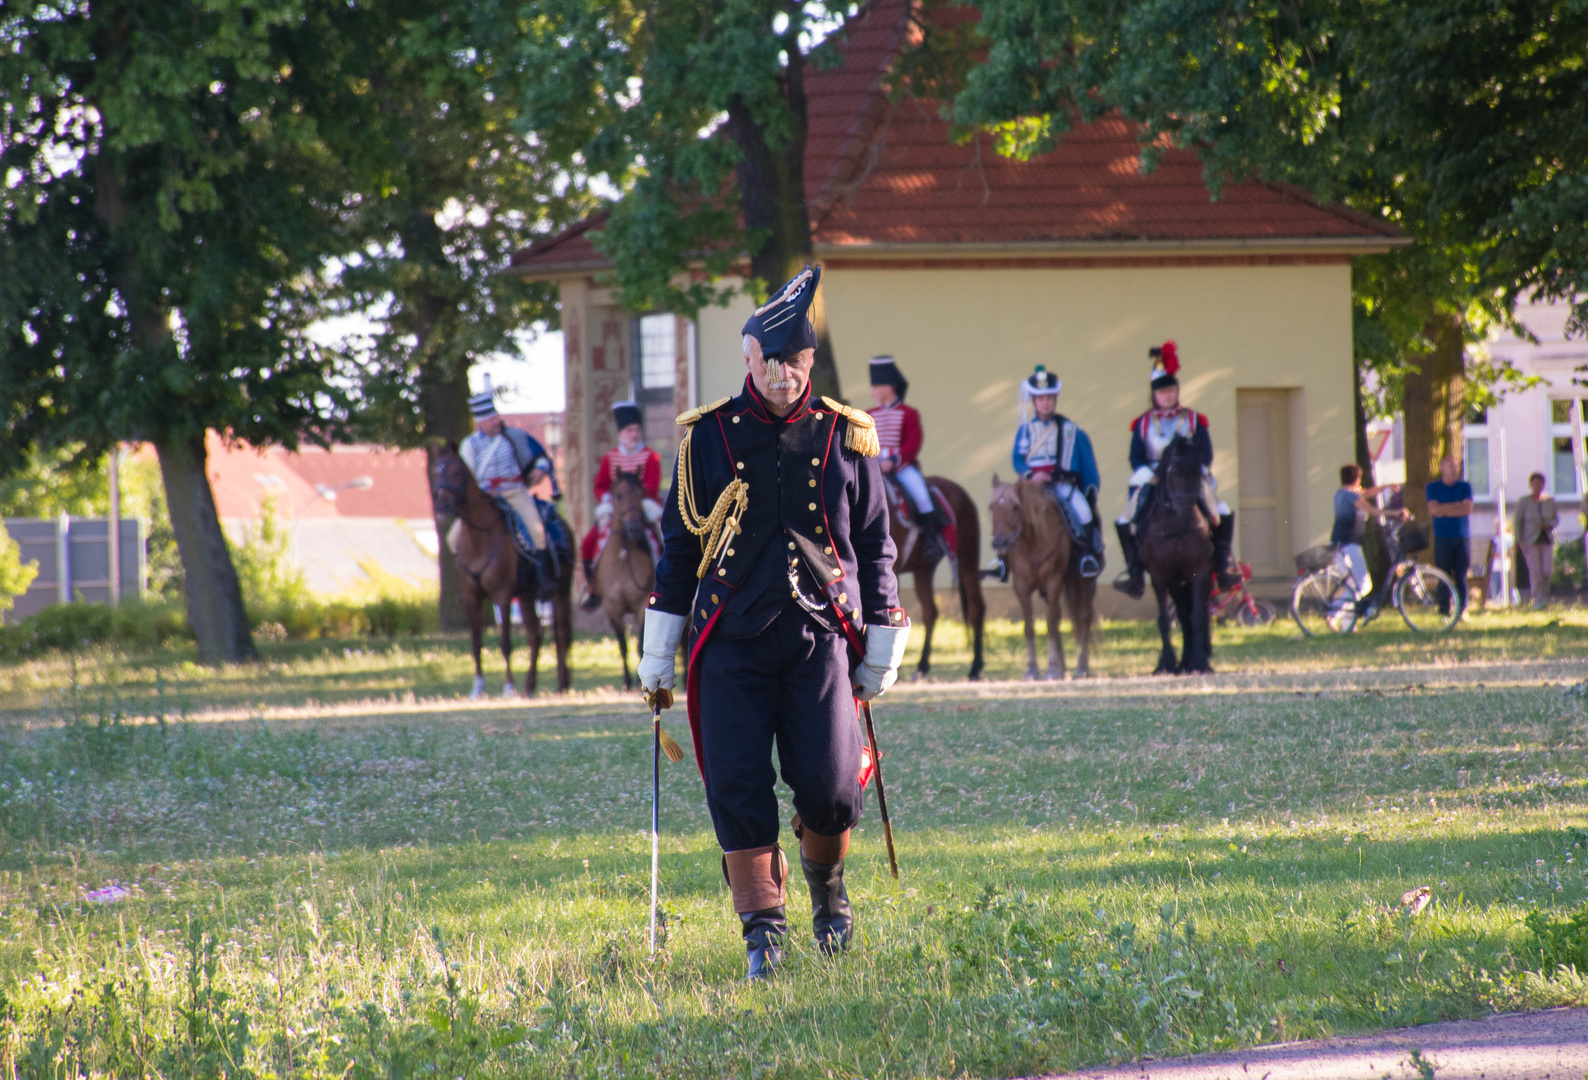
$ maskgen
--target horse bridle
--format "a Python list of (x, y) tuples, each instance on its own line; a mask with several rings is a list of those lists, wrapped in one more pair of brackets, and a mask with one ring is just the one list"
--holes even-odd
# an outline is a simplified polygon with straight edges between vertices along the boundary
[[(1158, 498), (1165, 499), (1173, 506), (1176, 519), (1183, 525), (1179, 530), (1167, 532), (1152, 530), (1145, 534), (1160, 539), (1169, 539), (1195, 531), (1197, 524), (1193, 513), (1194, 505), (1188, 508), (1185, 504), (1194, 504), (1201, 496), (1201, 479), (1199, 474), (1189, 490), (1178, 490), (1169, 483), (1171, 472), (1167, 465), (1168, 459), (1167, 453), (1160, 461), (1156, 482), (1160, 489)], [(1151, 522), (1151, 513), (1147, 521)]]
[[(461, 483), (454, 484), (448, 482), (438, 468), (434, 480), (436, 491), (455, 497), (457, 509), (454, 515), (464, 526), (475, 531), (487, 531), (490, 525), (479, 525), (471, 521), (466, 512), (468, 504), (466, 487)], [(498, 560), (502, 539), (498, 537), (485, 558), (484, 562), (477, 571), (460, 566), (478, 585), (485, 570)]]

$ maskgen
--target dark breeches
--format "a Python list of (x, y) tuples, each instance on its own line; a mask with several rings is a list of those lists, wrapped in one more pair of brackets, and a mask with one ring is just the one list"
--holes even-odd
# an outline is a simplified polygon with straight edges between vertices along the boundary
[(851, 687), (848, 643), (842, 635), (819, 628), (797, 608), (790, 605), (758, 638), (746, 640), (709, 639), (699, 660), (701, 736), (708, 806), (719, 843), (726, 852), (761, 847), (777, 842), (779, 825), (772, 752), (775, 744), (781, 775), (793, 792), (794, 807), (805, 826), (820, 835), (834, 836), (855, 825), (862, 811), (862, 791), (857, 780), (862, 758), (862, 739)]

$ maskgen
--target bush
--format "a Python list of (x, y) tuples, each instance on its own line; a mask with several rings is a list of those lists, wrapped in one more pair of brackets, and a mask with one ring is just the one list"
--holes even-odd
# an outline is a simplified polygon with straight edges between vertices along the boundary
[(22, 659), (52, 650), (66, 652), (108, 643), (132, 648), (151, 649), (188, 634), (185, 612), (177, 601), (158, 600), (151, 602), (127, 601), (117, 608), (81, 602), (51, 605), (12, 626), (0, 627), (0, 658)]
[(1583, 591), (1588, 574), (1585, 570), (1584, 542), (1581, 538), (1556, 545), (1554, 568), (1549, 585), (1549, 592), (1553, 594), (1570, 594)]

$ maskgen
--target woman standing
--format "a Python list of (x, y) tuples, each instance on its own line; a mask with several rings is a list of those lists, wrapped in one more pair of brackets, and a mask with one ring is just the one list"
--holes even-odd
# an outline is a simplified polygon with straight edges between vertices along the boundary
[(1529, 494), (1518, 501), (1513, 516), (1513, 533), (1528, 570), (1531, 602), (1535, 609), (1544, 607), (1547, 601), (1550, 578), (1553, 570), (1554, 530), (1558, 526), (1559, 516), (1554, 499), (1545, 493), (1545, 477), (1536, 471), (1529, 478)]

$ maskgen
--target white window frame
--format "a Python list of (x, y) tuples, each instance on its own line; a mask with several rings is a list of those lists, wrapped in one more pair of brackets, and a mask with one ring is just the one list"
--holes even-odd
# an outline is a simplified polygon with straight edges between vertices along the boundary
[(1493, 504), (1497, 499), (1494, 473), (1497, 464), (1493, 452), (1494, 446), (1490, 431), (1491, 425), (1487, 417), (1483, 423), (1469, 423), (1464, 425), (1463, 468), (1464, 478), (1471, 484), (1471, 447), (1474, 442), (1482, 440), (1485, 450), (1485, 490), (1481, 492), (1473, 487), (1473, 500), (1475, 504)]
[[(1579, 501), (1582, 497), (1582, 491), (1560, 491), (1556, 483), (1555, 439), (1566, 438), (1569, 446), (1573, 435), (1573, 426), (1569, 419), (1562, 423), (1555, 422), (1553, 416), (1554, 405), (1558, 401), (1568, 403), (1575, 399), (1583, 401), (1585, 438), (1588, 438), (1588, 401), (1579, 395), (1564, 395), (1556, 394), (1550, 396), (1546, 428), (1546, 459), (1548, 466), (1546, 476), (1550, 494), (1559, 501)], [(1576, 483), (1575, 466), (1572, 475), (1574, 487)]]

